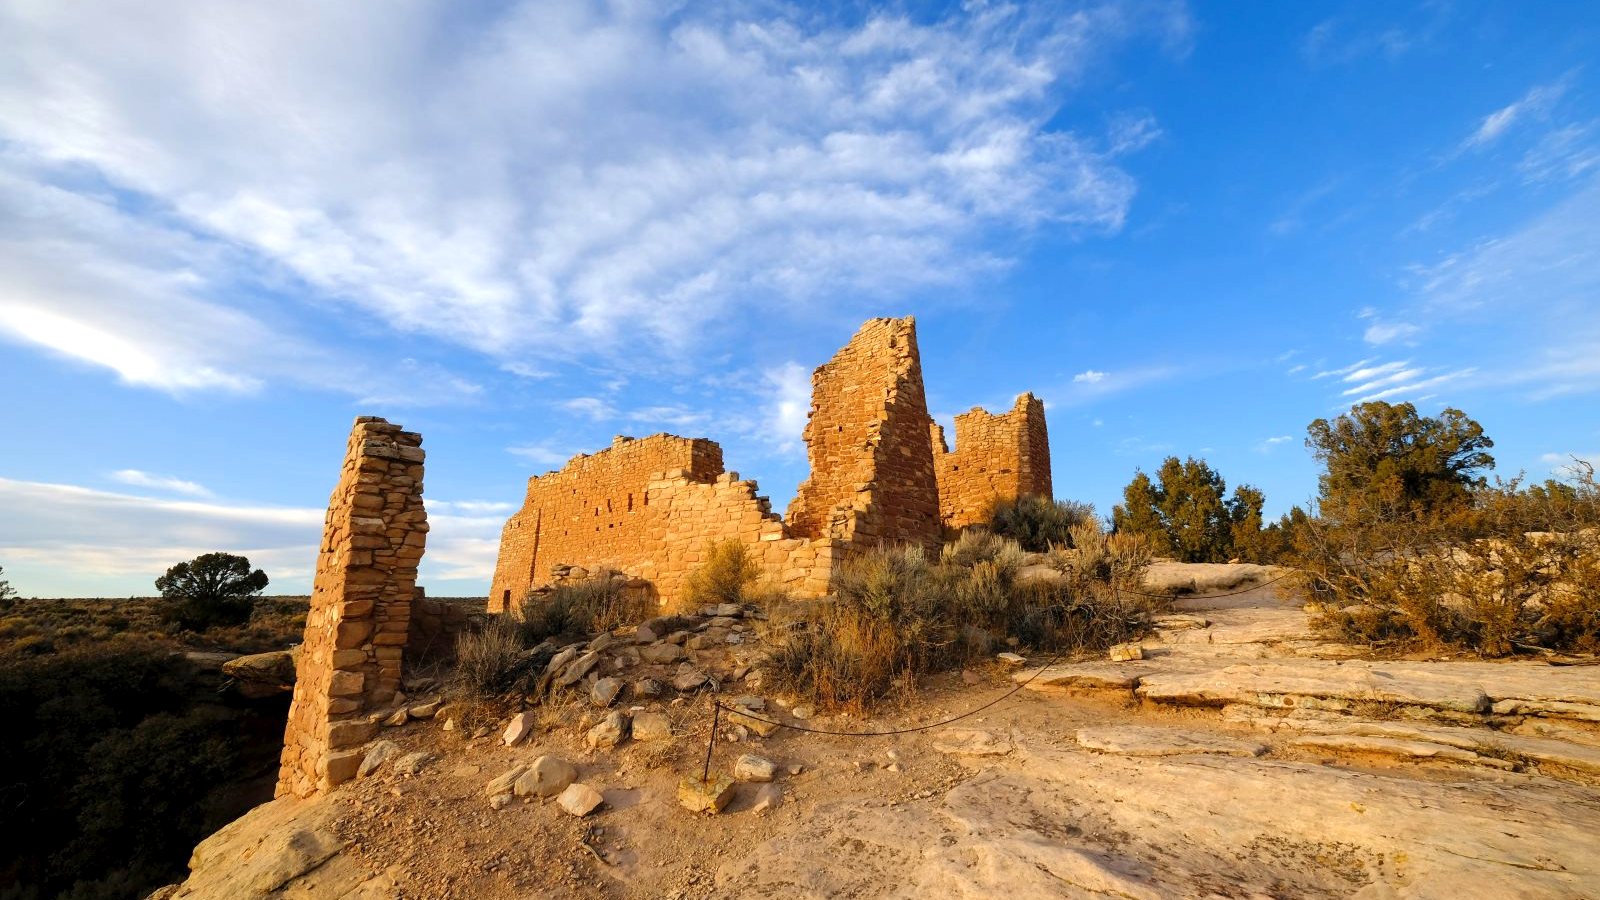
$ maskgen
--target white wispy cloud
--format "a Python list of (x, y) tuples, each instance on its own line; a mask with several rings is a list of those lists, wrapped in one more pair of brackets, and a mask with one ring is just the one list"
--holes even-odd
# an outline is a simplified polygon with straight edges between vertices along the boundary
[(1403, 341), (1416, 336), (1421, 331), (1420, 327), (1409, 322), (1388, 320), (1381, 317), (1375, 309), (1368, 307), (1358, 312), (1358, 318), (1371, 321), (1363, 333), (1363, 340), (1370, 345), (1379, 346), (1397, 341)]
[(1087, 370), (1073, 376), (1072, 382), (1083, 384), (1096, 384), (1102, 382), (1106, 376), (1105, 372), (1094, 370)]
[(1289, 435), (1282, 435), (1267, 438), (1259, 442), (1255, 448), (1256, 452), (1261, 453), (1268, 453), (1280, 445), (1292, 441), (1293, 437)]
[(150, 488), (196, 497), (206, 498), (214, 496), (211, 491), (199, 483), (170, 476), (154, 474), (135, 469), (125, 469), (112, 472), (111, 479), (130, 486)]
[(545, 466), (553, 469), (562, 466), (579, 451), (568, 449), (557, 448), (546, 442), (539, 442), (505, 448), (508, 453), (528, 459), (536, 465)]
[(1412, 364), (1406, 360), (1379, 362), (1366, 358), (1355, 364), (1338, 369), (1317, 373), (1316, 378), (1334, 378), (1341, 383), (1340, 395), (1344, 403), (1362, 403), (1379, 400), (1406, 399), (1417, 401), (1431, 398), (1429, 391), (1447, 384), (1458, 384), (1476, 374), (1478, 370), (1474, 366), (1449, 369)]
[(0, 208), (8, 209), (0, 268), (0, 333), (114, 370), (127, 383), (169, 390), (254, 390), (278, 378), (337, 383), (349, 368), (284, 323), (294, 316), (238, 286), (284, 288), (321, 315), (370, 317), (395, 332), (433, 335), (502, 358), (520, 374), (578, 353), (677, 354), (744, 314), (805, 308), (824, 316), (841, 302), (960, 282), (1007, 263), (1004, 236), (1042, 226), (1073, 235), (1121, 229), (1137, 186), (1117, 161), (1160, 133), (1146, 114), (1134, 112), (1084, 130), (1063, 126), (1062, 105), (1083, 72), (1141, 32), (1180, 41), (1188, 26), (1181, 3), (1099, 3), (1066, 12), (1050, 6), (971, 5), (930, 22), (887, 12), (838, 26), (785, 7), (608, 5), (567, 0), (511, 3), (471, 11), (442, 1), (380, 6), (296, 1), (265, 7), (9, 5), (0, 14), (8, 48), (0, 88)]
[(618, 409), (611, 403), (600, 398), (587, 396), (572, 398), (558, 403), (559, 408), (595, 421), (605, 421), (617, 418), (619, 414)]
[(1544, 115), (1567, 91), (1570, 76), (1552, 83), (1533, 87), (1521, 98), (1484, 116), (1473, 133), (1466, 138), (1462, 145), (1465, 150), (1494, 143), (1519, 122)]

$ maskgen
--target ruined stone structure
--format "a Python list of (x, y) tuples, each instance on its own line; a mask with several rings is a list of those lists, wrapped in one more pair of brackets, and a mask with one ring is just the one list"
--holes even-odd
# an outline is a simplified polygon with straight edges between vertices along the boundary
[(530, 479), (522, 508), (506, 523), (489, 600), (489, 611), (499, 611), (520, 603), (529, 589), (550, 579), (555, 566), (578, 564), (590, 569), (611, 568), (652, 581), (664, 602), (676, 598), (686, 575), (700, 562), (708, 543), (735, 538), (749, 546), (771, 580), (799, 593), (819, 594), (826, 589), (835, 551), (829, 543), (793, 539), (753, 483), (723, 470), (721, 449), (714, 441), (659, 434), (640, 439), (618, 436), (606, 451), (574, 457), (562, 470)]
[(993, 503), (1028, 495), (1053, 496), (1047, 431), (1043, 403), (1030, 392), (1019, 396), (1010, 412), (996, 415), (977, 407), (955, 417), (955, 449), (948, 449), (942, 426), (931, 424), (931, 443), (936, 467), (940, 512), (944, 525), (952, 530), (987, 521)]
[(367, 714), (393, 701), (401, 679), (403, 650), (407, 642), (418, 564), (423, 554), (428, 526), (422, 500), (424, 454), (419, 436), (377, 417), (357, 418), (348, 443), (340, 479), (331, 496), (317, 566), (280, 765), (276, 795), (306, 797), (328, 790), (355, 775), (364, 745), (378, 727)]
[(812, 476), (801, 485), (787, 515), (795, 535), (836, 540), (850, 546), (890, 543), (937, 544), (941, 533), (933, 454), (927, 438), (928, 415), (913, 317), (870, 319), (831, 361), (817, 369), (812, 377), (813, 401), (804, 434)]
[[(574, 457), (562, 470), (530, 478), (523, 505), (505, 524), (489, 601), (491, 613), (519, 605), (531, 589), (551, 582), (558, 567), (577, 565), (592, 571), (607, 567), (653, 583), (662, 602), (670, 605), (712, 541), (734, 538), (748, 546), (770, 580), (796, 597), (825, 595), (838, 564), (858, 549), (884, 544), (938, 544), (947, 523), (966, 524), (996, 496), (1051, 492), (1043, 406), (1029, 393), (1012, 412), (992, 417), (978, 409), (957, 418), (957, 451), (949, 453), (928, 414), (913, 318), (869, 320), (843, 349), (812, 375), (813, 401), (804, 435), (812, 471), (781, 520), (754, 484), (724, 470), (721, 449), (713, 441), (660, 434), (640, 439), (618, 437), (606, 451)], [(940, 491), (948, 481), (954, 500), (949, 510), (941, 510)]]

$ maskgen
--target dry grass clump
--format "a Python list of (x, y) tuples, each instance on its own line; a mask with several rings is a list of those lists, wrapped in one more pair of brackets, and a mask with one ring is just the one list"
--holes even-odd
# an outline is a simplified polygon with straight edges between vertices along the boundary
[(452, 681), (458, 697), (488, 699), (531, 686), (529, 682), (550, 656), (535, 649), (544, 640), (555, 637), (579, 638), (644, 621), (654, 613), (644, 594), (627, 588), (623, 579), (613, 577), (613, 573), (601, 573), (595, 577), (563, 583), (545, 591), (531, 592), (521, 605), (505, 613), (488, 616), (480, 628), (459, 634), (456, 645), (456, 664)]
[(746, 602), (753, 598), (753, 590), (761, 574), (761, 568), (748, 548), (735, 538), (708, 543), (704, 559), (687, 577), (676, 612), (687, 612), (709, 605)]
[(1296, 536), (1296, 552), (1305, 585), (1319, 608), (1312, 621), (1324, 632), (1339, 639), (1404, 648), (1449, 649), (1494, 657), (1531, 649), (1592, 653), (1600, 650), (1600, 492), (1591, 469), (1582, 466), (1569, 481), (1523, 488), (1518, 480), (1474, 489), (1470, 505), (1441, 515), (1408, 510), (1368, 509), (1339, 518), (1328, 517), (1306, 521)]
[(516, 687), (531, 674), (524, 623), (511, 614), (490, 615), (480, 628), (463, 632), (457, 637), (455, 666), (453, 678), (455, 693), (466, 697), (487, 698), (501, 696)]
[(999, 536), (1009, 538), (1029, 552), (1044, 552), (1052, 545), (1072, 546), (1071, 531), (1074, 526), (1095, 521), (1095, 511), (1092, 505), (1069, 500), (1054, 500), (1048, 497), (1036, 495), (1026, 495), (1010, 500), (1003, 500), (996, 503), (990, 511), (990, 531)]
[(584, 636), (640, 622), (654, 614), (644, 594), (628, 589), (623, 580), (603, 572), (594, 577), (562, 583), (546, 591), (531, 594), (509, 614), (520, 624), (525, 645), (531, 646), (548, 637), (561, 635)]
[(1075, 577), (1024, 583), (1018, 578), (1026, 555), (1014, 540), (972, 531), (945, 547), (934, 564), (920, 546), (880, 548), (848, 560), (837, 577), (833, 597), (810, 606), (799, 619), (774, 623), (769, 641), (775, 645), (770, 663), (779, 684), (824, 706), (860, 709), (898, 689), (912, 686), (917, 675), (968, 664), (1004, 646), (1008, 637), (1048, 652), (1099, 650), (1143, 633), (1148, 627), (1149, 605), (1142, 599), (1115, 590), (1114, 579), (1137, 579), (1150, 555), (1144, 545), (1104, 535), (1090, 522), (1075, 538), (1089, 545)]

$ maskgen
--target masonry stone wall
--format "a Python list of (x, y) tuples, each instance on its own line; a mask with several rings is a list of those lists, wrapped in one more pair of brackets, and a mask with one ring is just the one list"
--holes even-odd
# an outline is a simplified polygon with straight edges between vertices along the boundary
[(723, 471), (721, 448), (713, 441), (661, 434), (639, 439), (618, 436), (609, 449), (573, 458), (563, 469), (530, 479), (522, 508), (506, 522), (489, 601), (491, 613), (519, 605), (530, 589), (551, 582), (555, 567), (577, 565), (592, 571), (606, 567), (651, 581), (664, 605), (675, 603), (688, 574), (700, 563), (709, 542), (735, 538), (748, 546), (770, 580), (798, 593), (822, 594), (826, 589), (834, 556), (831, 546), (791, 538), (753, 482)]
[(354, 776), (362, 754), (361, 747), (377, 729), (369, 713), (393, 702), (402, 674), (402, 657), (408, 638), (418, 564), (423, 554), (428, 526), (422, 500), (424, 454), (419, 436), (377, 417), (360, 417), (353, 426), (338, 484), (330, 497), (284, 743), (276, 795), (305, 797), (324, 792)]
[(870, 319), (843, 349), (812, 374), (813, 401), (804, 434), (811, 468), (810, 477), (802, 483), (787, 513), (791, 532), (798, 537), (835, 541), (849, 548), (892, 543), (938, 544), (942, 530), (924, 387), (913, 317)]
[(941, 518), (946, 528), (957, 529), (987, 521), (993, 503), (1026, 495), (1053, 496), (1048, 439), (1043, 403), (1030, 392), (1019, 396), (1010, 412), (995, 415), (977, 407), (955, 417), (955, 448), (947, 448), (942, 427), (937, 424), (930, 425), (930, 444), (935, 458)]
[(468, 629), (471, 618), (467, 609), (458, 604), (427, 598), (423, 589), (419, 586), (415, 590), (411, 608), (407, 642), (405, 646), (405, 663), (408, 668), (418, 663), (453, 658), (457, 636)]
[[(994, 417), (978, 409), (957, 418), (957, 449), (950, 453), (928, 414), (913, 318), (869, 319), (845, 347), (812, 374), (813, 401), (804, 434), (812, 471), (781, 520), (751, 482), (723, 469), (721, 448), (713, 441), (662, 434), (640, 439), (617, 437), (605, 451), (574, 457), (563, 469), (530, 479), (522, 507), (505, 524), (488, 606), (492, 613), (516, 606), (534, 589), (552, 583), (566, 566), (614, 570), (652, 582), (663, 604), (672, 605), (713, 540), (736, 539), (749, 548), (769, 580), (797, 597), (823, 596), (846, 555), (868, 546), (902, 543), (938, 545), (947, 522), (966, 523), (997, 496), (1050, 492), (1049, 458), (1042, 405), (1028, 393), (1011, 412)], [(949, 483), (950, 504), (941, 507), (941, 487)]]

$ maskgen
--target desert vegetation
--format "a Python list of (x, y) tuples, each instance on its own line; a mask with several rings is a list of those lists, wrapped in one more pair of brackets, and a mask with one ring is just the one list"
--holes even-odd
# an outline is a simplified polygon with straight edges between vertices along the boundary
[(219, 674), (196, 667), (167, 645), (135, 639), (70, 644), (57, 651), (0, 654), (0, 749), (7, 762), (0, 786), (0, 868), (0, 897), (134, 898), (180, 874), (192, 844), (270, 794), (270, 781), (252, 786), (250, 779), (272, 772), (286, 698), (255, 704), (241, 703), (218, 695)]
[(1600, 495), (1592, 467), (1577, 461), (1565, 478), (1528, 486), (1521, 477), (1489, 481), (1492, 442), (1477, 422), (1459, 410), (1445, 409), (1438, 417), (1422, 417), (1411, 404), (1359, 403), (1343, 416), (1311, 422), (1306, 443), (1323, 466), (1317, 497), (1309, 512), (1295, 508), (1277, 526), (1284, 559), (1298, 568), (1300, 584), (1317, 606), (1313, 622), (1329, 636), (1395, 650), (1442, 649), (1491, 656), (1537, 650), (1592, 652), (1600, 648)]
[(862, 709), (895, 691), (911, 688), (919, 675), (970, 664), (1012, 644), (1062, 654), (1101, 649), (1144, 633), (1155, 601), (1131, 592), (1151, 559), (1147, 544), (1138, 536), (1106, 535), (1090, 516), (1071, 527), (1070, 541), (1054, 545), (1048, 558), (1065, 577), (1023, 580), (1019, 575), (1029, 556), (1015, 540), (981, 530), (969, 530), (943, 548), (936, 560), (919, 545), (886, 547), (862, 553), (845, 564), (829, 600), (805, 606), (793, 617), (776, 617), (769, 634), (774, 674), (780, 685), (827, 708)]
[(531, 692), (533, 679), (552, 654), (539, 654), (535, 648), (548, 639), (558, 637), (579, 638), (643, 621), (654, 614), (652, 601), (641, 593), (627, 589), (623, 580), (604, 571), (592, 577), (565, 582), (543, 591), (530, 593), (522, 603), (505, 612), (487, 616), (479, 627), (460, 634), (456, 647), (455, 692), (464, 699), (487, 700), (518, 691)]
[(1142, 535), (1160, 554), (1185, 562), (1226, 562), (1238, 558), (1263, 562), (1268, 554), (1261, 537), (1264, 493), (1246, 483), (1236, 486), (1231, 496), (1226, 495), (1226, 481), (1202, 459), (1166, 457), (1153, 480), (1141, 470), (1124, 489), (1124, 503), (1115, 506), (1112, 519), (1116, 532)]
[(1073, 528), (1095, 519), (1095, 511), (1092, 505), (1071, 500), (1057, 500), (1034, 494), (1026, 494), (1014, 499), (998, 501), (992, 508), (989, 518), (989, 531), (995, 535), (1013, 540), (1025, 551), (1044, 552), (1053, 546), (1073, 547)]

